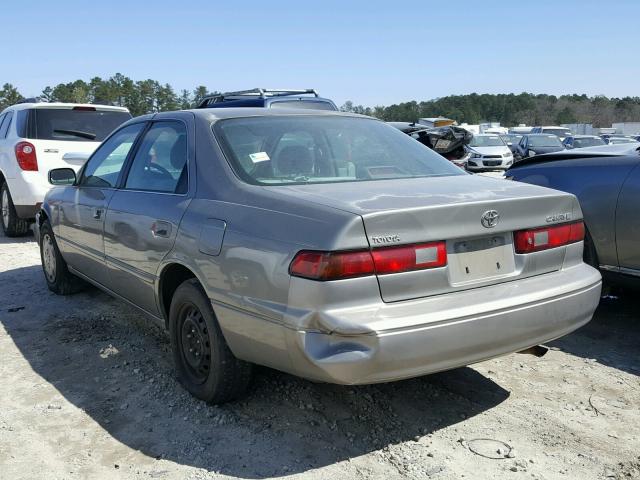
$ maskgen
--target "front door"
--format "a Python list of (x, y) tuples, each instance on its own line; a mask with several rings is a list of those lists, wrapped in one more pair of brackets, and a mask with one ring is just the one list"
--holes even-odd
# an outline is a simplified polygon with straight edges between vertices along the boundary
[(106, 209), (112, 197), (126, 159), (137, 137), (144, 127), (144, 122), (127, 126), (114, 134), (101, 145), (87, 162), (86, 166), (82, 169), (76, 186), (67, 189), (60, 208), (60, 228), (57, 236), (66, 261), (74, 269), (100, 284), (108, 286), (108, 277), (105, 262), (103, 234)]
[(194, 139), (189, 139), (187, 127), (191, 114), (174, 114), (182, 119), (154, 121), (139, 143), (122, 187), (115, 192), (108, 208), (105, 227), (105, 254), (110, 273), (110, 283), (114, 291), (150, 313), (159, 316), (160, 312), (155, 297), (155, 281), (160, 263), (173, 246), (180, 222), (190, 200), (189, 190), (188, 159)]

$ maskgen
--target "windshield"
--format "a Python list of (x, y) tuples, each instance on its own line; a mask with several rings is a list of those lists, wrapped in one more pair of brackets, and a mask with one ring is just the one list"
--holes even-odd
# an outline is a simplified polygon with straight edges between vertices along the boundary
[(271, 116), (228, 119), (216, 122), (213, 127), (227, 157), (238, 175), (246, 181), (253, 184), (282, 185), (296, 183), (318, 183), (351, 182), (383, 179), (465, 175), (460, 169), (441, 156), (400, 131), (380, 121), (364, 118), (333, 116)]
[(562, 137), (570, 136), (572, 132), (568, 129), (564, 128), (543, 128), (541, 133), (547, 134), (551, 134), (556, 135)]
[(35, 116), (35, 130), (29, 138), (44, 140), (83, 141), (103, 141), (117, 126), (133, 117), (128, 112), (120, 111), (103, 111), (79, 109), (36, 108), (32, 112)]
[(600, 138), (575, 138), (573, 144), (574, 148), (581, 148), (595, 146), (603, 145), (606, 143)]
[(529, 145), (535, 147), (561, 147), (562, 145), (558, 137), (554, 135), (533, 135), (529, 137)]
[(474, 136), (468, 146), (475, 147), (485, 147), (504, 146), (506, 145), (502, 138), (497, 135), (478, 135)]

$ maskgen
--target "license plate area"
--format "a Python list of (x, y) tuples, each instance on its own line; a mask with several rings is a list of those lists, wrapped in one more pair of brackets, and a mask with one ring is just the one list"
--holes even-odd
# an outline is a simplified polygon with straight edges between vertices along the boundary
[(466, 239), (447, 241), (448, 272), (451, 285), (455, 286), (479, 282), (512, 275), (515, 271), (515, 262), (512, 234), (495, 234), (495, 235)]

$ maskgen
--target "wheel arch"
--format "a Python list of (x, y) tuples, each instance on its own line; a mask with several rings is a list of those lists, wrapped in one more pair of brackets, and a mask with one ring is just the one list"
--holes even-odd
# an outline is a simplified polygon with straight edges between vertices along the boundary
[(191, 279), (195, 279), (201, 286), (204, 290), (203, 284), (193, 269), (179, 262), (173, 261), (163, 266), (158, 277), (157, 296), (159, 303), (160, 310), (164, 319), (166, 328), (168, 328), (169, 316), (171, 301), (176, 290), (184, 281)]

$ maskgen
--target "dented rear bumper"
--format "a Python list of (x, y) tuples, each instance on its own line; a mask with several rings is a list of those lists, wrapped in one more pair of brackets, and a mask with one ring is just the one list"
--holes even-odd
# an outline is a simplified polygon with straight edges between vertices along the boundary
[[(330, 318), (339, 323), (352, 326), (352, 334), (336, 330), (330, 332), (284, 329), (290, 361), (287, 371), (306, 378), (340, 384), (362, 384), (392, 381), (459, 367), (528, 348), (565, 335), (587, 323), (591, 318), (599, 302), (601, 287), (601, 278), (599, 272), (583, 263), (567, 269), (514, 282), (422, 299), (360, 308), (347, 308), (324, 315), (325, 321)], [(361, 321), (366, 318), (366, 327)], [(356, 325), (362, 330), (358, 334)]]

